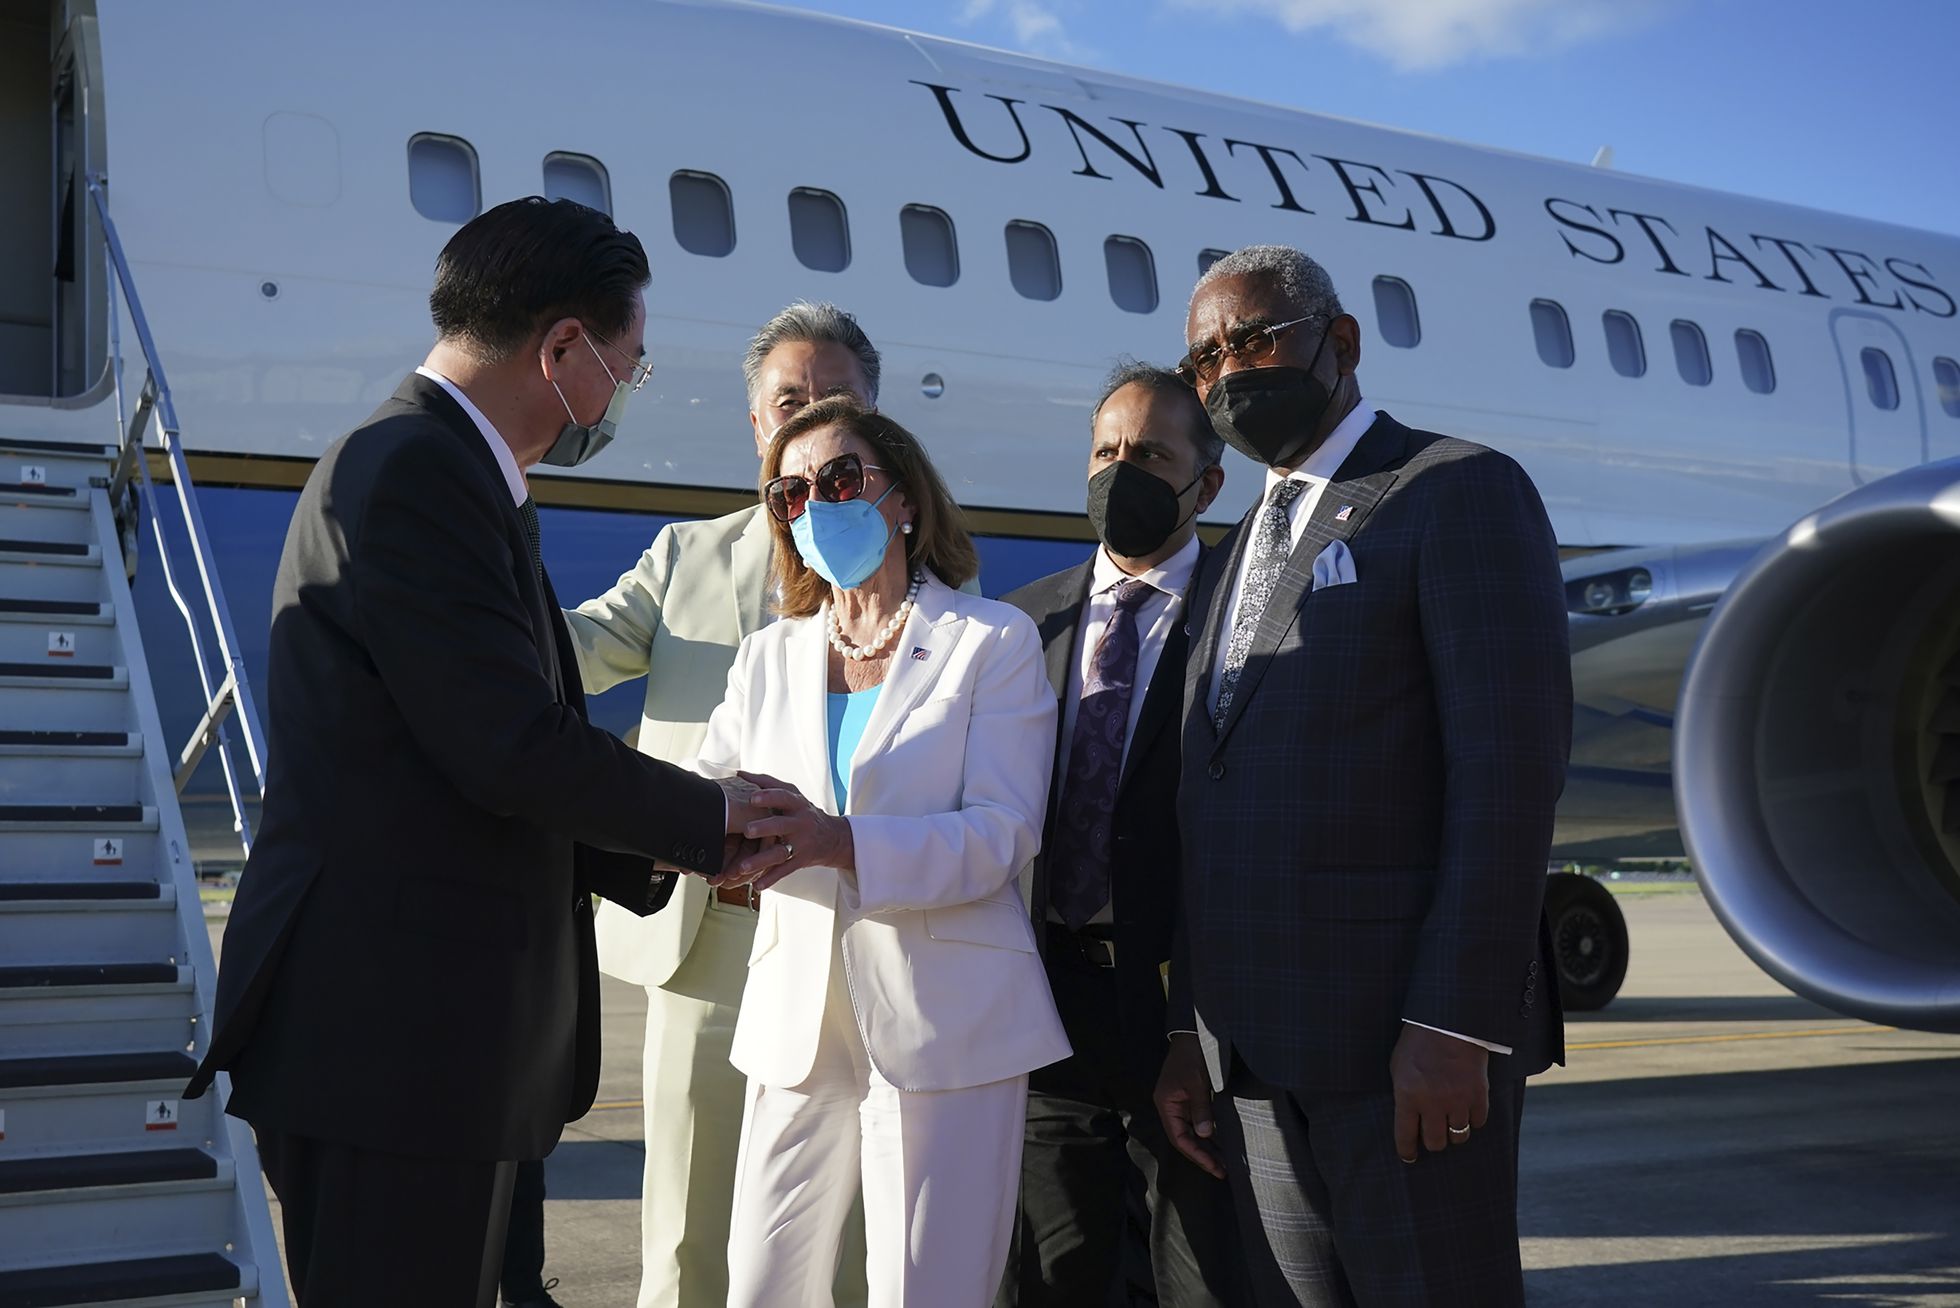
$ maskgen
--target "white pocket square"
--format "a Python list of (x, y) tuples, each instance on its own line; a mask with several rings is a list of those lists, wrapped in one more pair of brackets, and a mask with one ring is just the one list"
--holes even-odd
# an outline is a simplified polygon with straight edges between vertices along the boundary
[(1326, 587), (1354, 583), (1357, 579), (1352, 555), (1344, 540), (1335, 540), (1327, 545), (1316, 558), (1313, 565), (1313, 590), (1318, 591)]

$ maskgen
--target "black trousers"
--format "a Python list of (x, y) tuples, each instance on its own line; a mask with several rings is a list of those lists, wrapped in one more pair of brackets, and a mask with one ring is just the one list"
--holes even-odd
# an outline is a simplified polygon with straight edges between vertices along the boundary
[(1517, 1220), (1518, 1147), (1524, 1092), (1521, 1079), (1491, 1083), (1488, 1122), (1466, 1143), (1404, 1163), (1395, 1155), (1391, 1089), (1344, 1094), (1300, 1094), (1267, 1084), (1235, 1058), (1224, 1094), (1214, 1104), (1220, 1150), (1230, 1179), (1254, 1300), (1260, 1308), (1429, 1308), (1516, 1308), (1524, 1304)]
[(516, 1164), (500, 1274), (501, 1296), (508, 1303), (520, 1303), (544, 1296), (543, 1270), (545, 1259), (544, 1207), (546, 1195), (543, 1160), (527, 1160)]
[(514, 1163), (443, 1160), (401, 1156), (274, 1131), (257, 1132), (262, 1167), (281, 1203), (288, 1271), (301, 1308), (494, 1308)]
[(1228, 1189), (1170, 1148), (1150, 1098), (1164, 1045), (1157, 1020), (1126, 1040), (1120, 1019), (1117, 974), (1051, 944), (1048, 971), (1059, 1010), (1075, 1053), (1068, 1060), (1031, 1073), (1017, 1223), (996, 1308), (1111, 1308), (1155, 1304), (1170, 1308), (1226, 1308), (1241, 1301), (1230, 1287), (1238, 1275)]

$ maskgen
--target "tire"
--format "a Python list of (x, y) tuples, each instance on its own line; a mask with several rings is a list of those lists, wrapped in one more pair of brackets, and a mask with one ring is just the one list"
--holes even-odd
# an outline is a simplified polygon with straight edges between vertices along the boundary
[(1624, 981), (1629, 959), (1629, 939), (1624, 916), (1607, 888), (1588, 876), (1562, 872), (1549, 875), (1545, 901), (1562, 1004), (1569, 1013), (1603, 1010), (1618, 993)]

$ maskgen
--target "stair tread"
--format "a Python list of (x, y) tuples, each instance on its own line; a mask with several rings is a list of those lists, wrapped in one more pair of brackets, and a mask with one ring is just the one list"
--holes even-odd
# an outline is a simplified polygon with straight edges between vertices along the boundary
[(100, 602), (56, 599), (0, 597), (0, 613), (39, 614), (54, 616), (98, 616), (108, 612), (108, 606)]
[(118, 963), (114, 964), (57, 964), (0, 966), (0, 989), (38, 989), (76, 986), (171, 983), (178, 979), (178, 965), (167, 963)]
[(157, 900), (161, 898), (161, 886), (155, 882), (125, 880), (101, 881), (0, 882), (0, 902), (13, 902), (101, 900)]
[(0, 746), (43, 746), (53, 748), (87, 748), (92, 747), (125, 748), (134, 743), (133, 733), (124, 731), (50, 730), (0, 730)]
[(0, 1308), (46, 1308), (239, 1289), (243, 1283), (241, 1267), (218, 1253), (196, 1253), (0, 1272)]
[(196, 1067), (195, 1060), (182, 1051), (167, 1050), (101, 1054), (50, 1056), (0, 1060), (0, 1089), (121, 1083), (126, 1082), (189, 1080)]
[(0, 822), (50, 822), (128, 823), (144, 821), (145, 813), (142, 805), (36, 804), (32, 805), (0, 805)]
[(53, 498), (74, 498), (78, 493), (78, 487), (57, 484), (53, 485), (33, 483), (13, 483), (0, 488), (0, 495), (17, 494), (31, 496)]
[(0, 538), (0, 552), (55, 555), (70, 557), (85, 557), (95, 546), (84, 543), (56, 542)]
[(29, 1157), (0, 1162), (0, 1194), (14, 1194), (44, 1190), (61, 1190), (188, 1180), (215, 1179), (218, 1173), (217, 1159), (199, 1148), (177, 1148), (116, 1153)]
[(121, 668), (107, 664), (65, 663), (51, 661), (43, 663), (15, 662), (0, 662), (0, 676), (55, 678), (67, 680), (114, 680)]
[(29, 452), (85, 458), (114, 458), (117, 453), (116, 447), (90, 442), (78, 443), (36, 439), (0, 437), (0, 453), (12, 453)]

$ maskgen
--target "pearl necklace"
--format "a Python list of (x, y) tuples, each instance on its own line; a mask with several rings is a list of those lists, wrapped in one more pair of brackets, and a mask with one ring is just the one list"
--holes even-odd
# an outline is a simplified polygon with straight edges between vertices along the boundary
[(826, 632), (829, 643), (841, 655), (847, 659), (862, 661), (875, 658), (903, 626), (912, 608), (921, 583), (921, 573), (915, 572), (912, 577), (904, 600), (870, 643), (863, 645), (853, 645), (842, 636), (834, 607), (826, 606)]

